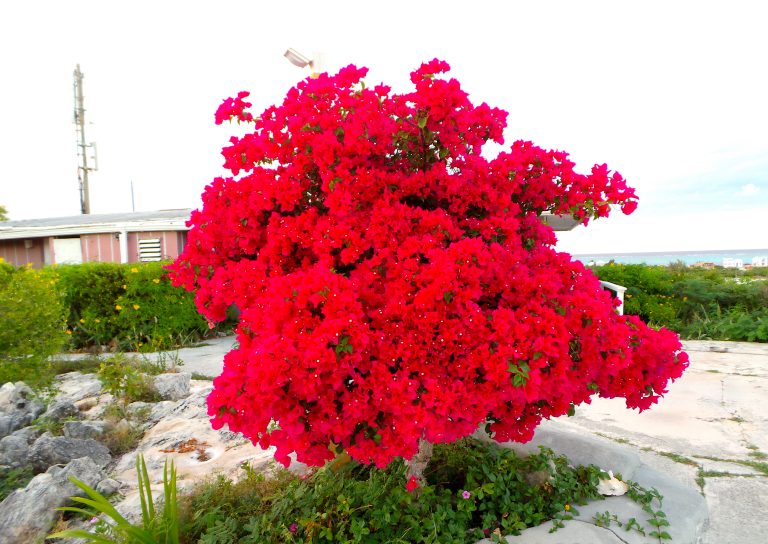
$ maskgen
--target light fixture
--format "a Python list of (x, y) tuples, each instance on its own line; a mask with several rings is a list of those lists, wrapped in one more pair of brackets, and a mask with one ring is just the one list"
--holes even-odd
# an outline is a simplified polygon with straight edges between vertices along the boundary
[(313, 60), (305, 56), (293, 49), (289, 47), (284, 55), (291, 63), (298, 67), (303, 68), (308, 66), (312, 69)]

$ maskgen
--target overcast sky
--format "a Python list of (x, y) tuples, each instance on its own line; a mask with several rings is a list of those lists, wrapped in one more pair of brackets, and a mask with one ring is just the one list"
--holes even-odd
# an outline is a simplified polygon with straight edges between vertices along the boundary
[(221, 100), (242, 90), (251, 90), (255, 113), (280, 100), (288, 89), (308, 73), (290, 64), (282, 55), (289, 46), (309, 56), (322, 51), (329, 72), (351, 63), (369, 67), (368, 84), (385, 82), (397, 90), (409, 89), (409, 73), (423, 61), (437, 57), (447, 61), (475, 104), (484, 102), (509, 112), (507, 143), (519, 138), (569, 152), (583, 172), (603, 161), (623, 174), (640, 195), (640, 209), (628, 218), (621, 215), (561, 235), (559, 248), (575, 253), (768, 247), (768, 34), (765, 30), (768, 7), (764, 1), (680, 2), (565, 1), (561, 2), (424, 2), (391, 0), (387, 2), (186, 2), (156, 1), (106, 2), (25, 0), (0, 4), (0, 204), (7, 206), (11, 220), (79, 214), (72, 72), (78, 62), (85, 76), (86, 138), (97, 143), (99, 171), (91, 175), (91, 212), (131, 211), (131, 180), (137, 211), (198, 206), (204, 185), (222, 172), (220, 150), (233, 130), (229, 125), (214, 126), (213, 115)]

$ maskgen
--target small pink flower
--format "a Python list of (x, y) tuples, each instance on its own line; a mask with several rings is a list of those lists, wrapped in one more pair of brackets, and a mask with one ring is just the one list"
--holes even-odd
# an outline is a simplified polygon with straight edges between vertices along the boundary
[(298, 527), (297, 523), (293, 522), (289, 527), (290, 532), (294, 534), (297, 532), (298, 528)]
[(462, 493), (462, 498), (465, 499), (465, 500), (470, 498), (471, 497), (471, 493), (468, 491), (464, 490)]

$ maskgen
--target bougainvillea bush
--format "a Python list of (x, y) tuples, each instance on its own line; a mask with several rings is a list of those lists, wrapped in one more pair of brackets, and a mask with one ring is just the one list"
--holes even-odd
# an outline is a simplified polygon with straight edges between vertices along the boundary
[(540, 216), (545, 212), (571, 215), (583, 222), (610, 214), (612, 204), (631, 214), (638, 200), (621, 176), (600, 164), (586, 174), (577, 173), (565, 152), (544, 150), (523, 140), (490, 160), (480, 154), (486, 141), (502, 142), (507, 112), (483, 104), (474, 106), (456, 80), (443, 77), (449, 65), (433, 60), (411, 74), (414, 91), (399, 95), (383, 84), (369, 89), (362, 81), (367, 69), (350, 66), (333, 75), (307, 79), (289, 91), (283, 103), (254, 117), (245, 91), (221, 104), (215, 120), (251, 123), (254, 131), (232, 139), (223, 152), (230, 177), (216, 178), (205, 190), (202, 209), (191, 213), (188, 248), (172, 266), (173, 282), (195, 292), (198, 308), (212, 323), (223, 319), (232, 304), (239, 308), (238, 348), (228, 353), (208, 403), (214, 426), (242, 432), (263, 447), (276, 446), (276, 459), (288, 465), (291, 451), (303, 462), (318, 466), (342, 449), (361, 462), (384, 466), (399, 455), (409, 460), (418, 450), (420, 439), (433, 443), (453, 442), (486, 424), (496, 441), (528, 441), (541, 420), (569, 413), (592, 396), (624, 397), (629, 408), (647, 409), (665, 393), (669, 381), (680, 376), (688, 363), (677, 336), (668, 330), (652, 330), (635, 317), (616, 315), (614, 301), (585, 266), (552, 248), (557, 238)]

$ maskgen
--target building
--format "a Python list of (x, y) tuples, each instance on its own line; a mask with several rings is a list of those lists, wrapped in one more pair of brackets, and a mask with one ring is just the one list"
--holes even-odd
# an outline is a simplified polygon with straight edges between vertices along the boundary
[(109, 214), (94, 214), (66, 217), (0, 222), (0, 258), (19, 267), (30, 263), (36, 267), (55, 264), (76, 264), (88, 262), (145, 262), (176, 258), (182, 251), (186, 243), (188, 229), (186, 223), (190, 215), (191, 209), (170, 210)]
[(768, 256), (757, 256), (752, 259), (752, 266), (755, 267), (768, 267)]
[(744, 264), (742, 259), (730, 258), (723, 258), (723, 268), (733, 268), (742, 269), (744, 268)]

